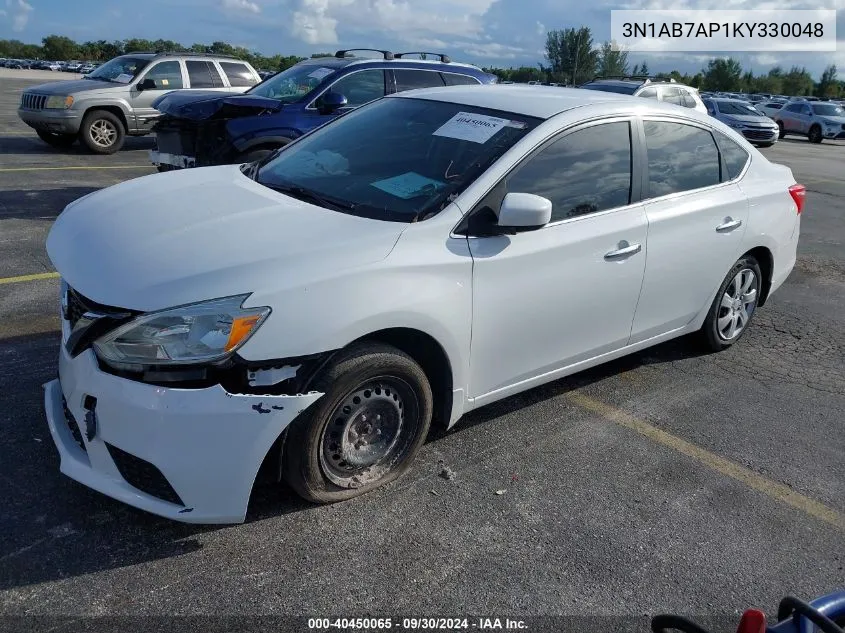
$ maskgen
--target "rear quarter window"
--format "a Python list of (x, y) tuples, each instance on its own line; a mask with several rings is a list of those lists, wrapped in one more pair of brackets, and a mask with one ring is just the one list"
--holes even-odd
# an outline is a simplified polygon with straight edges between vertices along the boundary
[(440, 73), (443, 80), (447, 86), (462, 85), (477, 85), (481, 83), (478, 80), (468, 75), (453, 73)]
[(727, 172), (723, 180), (732, 180), (740, 176), (744, 170), (750, 159), (750, 154), (733, 140), (721, 132), (717, 132), (718, 143), (721, 149), (723, 158), (726, 164)]
[(231, 86), (236, 87), (249, 87), (255, 85), (257, 81), (248, 67), (244, 64), (232, 62), (220, 62), (220, 65), (227, 77)]

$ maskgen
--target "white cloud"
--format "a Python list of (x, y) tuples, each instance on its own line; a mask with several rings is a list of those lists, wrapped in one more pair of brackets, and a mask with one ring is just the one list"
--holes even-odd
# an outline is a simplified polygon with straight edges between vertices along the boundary
[(546, 28), (544, 24), (537, 20), (536, 25), (537, 29), (536, 30), (537, 35), (541, 36), (545, 34), (546, 32)]
[(18, 32), (23, 31), (29, 21), (30, 15), (34, 10), (33, 6), (25, 0), (6, 0), (5, 5), (7, 9), (0, 11), (0, 15), (4, 17), (8, 17), (13, 31)]
[(222, 0), (222, 5), (224, 9), (249, 13), (257, 14), (261, 13), (261, 8), (257, 3), (250, 0)]
[(530, 53), (526, 49), (519, 47), (497, 43), (484, 43), (486, 44), (469, 45), (464, 49), (467, 54), (483, 58), (508, 59), (514, 59), (518, 57), (522, 57)]

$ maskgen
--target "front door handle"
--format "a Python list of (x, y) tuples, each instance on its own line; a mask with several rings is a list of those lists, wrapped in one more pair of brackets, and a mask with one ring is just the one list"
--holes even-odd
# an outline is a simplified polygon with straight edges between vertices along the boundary
[(729, 217), (724, 219), (723, 223), (717, 226), (716, 229), (717, 232), (729, 232), (741, 226), (743, 221), (739, 220), (734, 220)]
[(619, 248), (604, 255), (605, 260), (615, 260), (620, 259), (639, 253), (642, 249), (641, 244), (629, 244), (625, 240), (619, 243)]

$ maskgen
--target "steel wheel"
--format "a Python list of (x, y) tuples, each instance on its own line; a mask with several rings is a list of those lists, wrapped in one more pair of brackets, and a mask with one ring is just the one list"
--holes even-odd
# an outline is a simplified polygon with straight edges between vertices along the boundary
[(111, 122), (105, 119), (97, 119), (90, 125), (90, 137), (94, 144), (105, 149), (110, 148), (116, 141), (118, 137), (118, 130)]
[(721, 299), (717, 321), (717, 330), (721, 339), (728, 341), (736, 339), (744, 329), (750, 320), (756, 305), (759, 287), (759, 282), (754, 271), (749, 268), (742, 268), (728, 285)]
[(379, 479), (392, 468), (394, 464), (403, 460), (418, 435), (418, 405), (414, 391), (404, 380), (396, 377), (383, 376), (365, 382), (350, 392), (333, 411), (329, 423), (324, 430), (320, 443), (320, 466), (327, 478), (336, 485), (345, 488), (356, 488)]

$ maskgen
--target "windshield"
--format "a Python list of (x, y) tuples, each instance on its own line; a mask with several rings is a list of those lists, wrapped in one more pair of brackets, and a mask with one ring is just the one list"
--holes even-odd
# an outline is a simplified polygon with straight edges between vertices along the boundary
[(720, 113), (730, 115), (753, 115), (766, 116), (752, 105), (743, 103), (730, 101), (723, 101), (716, 101)]
[(122, 56), (113, 59), (100, 66), (86, 76), (87, 78), (111, 81), (118, 83), (129, 83), (149, 64), (150, 60), (145, 58), (126, 56)]
[(845, 116), (845, 111), (843, 111), (843, 108), (832, 104), (819, 104), (812, 106), (813, 112), (818, 115), (825, 116)]
[(608, 84), (600, 84), (587, 84), (580, 86), (581, 88), (631, 95), (639, 88), (639, 85)]
[(408, 98), (385, 98), (355, 110), (321, 127), (285, 148), (272, 160), (258, 170), (256, 180), (269, 187), (326, 207), (361, 216), (390, 221), (411, 222), (430, 217), (442, 209), (540, 121), (535, 118), (465, 105)]
[(323, 80), (337, 72), (336, 68), (311, 64), (303, 64), (294, 66), (277, 74), (260, 84), (249, 90), (247, 93), (278, 100), (284, 103), (292, 103), (299, 100), (314, 90)]

